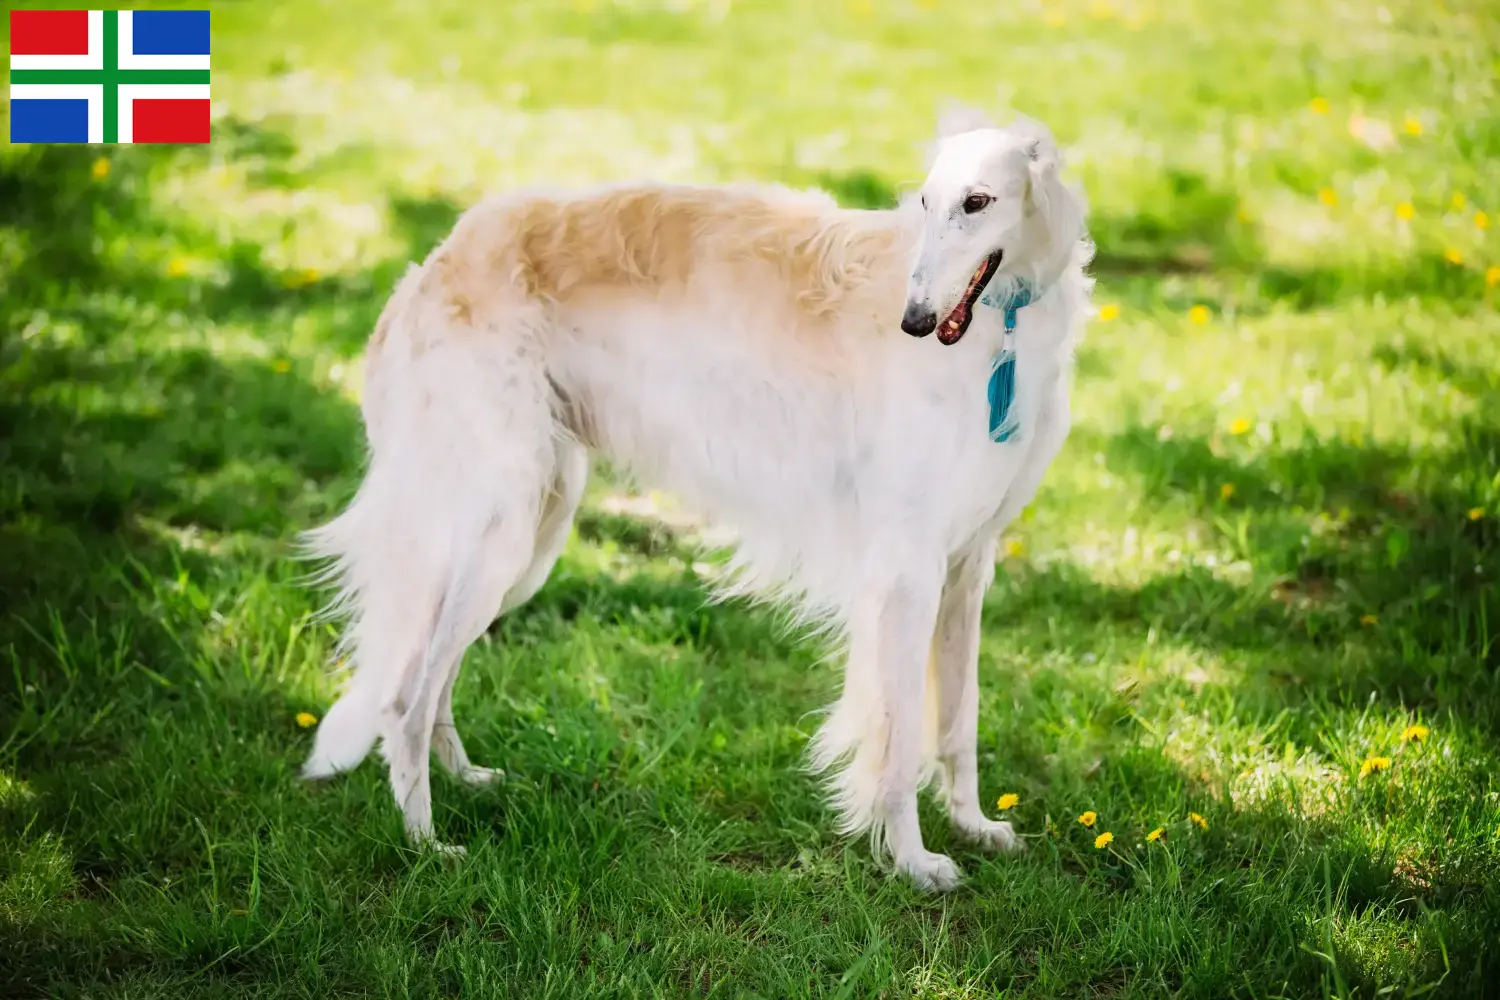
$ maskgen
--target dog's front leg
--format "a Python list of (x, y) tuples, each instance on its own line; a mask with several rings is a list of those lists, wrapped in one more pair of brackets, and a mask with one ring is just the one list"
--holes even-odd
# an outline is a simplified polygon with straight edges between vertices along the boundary
[(875, 651), (883, 724), (876, 729), (875, 739), (885, 741), (880, 760), (876, 821), (896, 868), (921, 888), (947, 890), (957, 884), (962, 873), (948, 857), (925, 850), (918, 822), (917, 797), (923, 759), (926, 669), (941, 593), (941, 572), (901, 575), (884, 589), (879, 601)]
[(983, 595), (994, 577), (995, 541), (990, 539), (953, 559), (941, 600), (933, 645), (938, 712), (938, 752), (948, 813), (957, 829), (983, 846), (1008, 852), (1020, 846), (1009, 823), (987, 819), (979, 803), (977, 768), (978, 683), (977, 668)]

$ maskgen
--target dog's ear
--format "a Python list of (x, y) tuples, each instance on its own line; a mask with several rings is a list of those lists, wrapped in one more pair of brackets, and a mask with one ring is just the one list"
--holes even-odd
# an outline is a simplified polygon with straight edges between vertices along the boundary
[(1023, 116), (1008, 128), (1018, 137), (1029, 161), (1029, 181), (1027, 199), (1028, 215), (1039, 221), (1046, 236), (1046, 251), (1035, 263), (1037, 281), (1048, 286), (1059, 277), (1071, 258), (1076, 241), (1084, 234), (1083, 222), (1087, 207), (1082, 195), (1062, 179), (1062, 156), (1051, 131), (1041, 123)]
[(985, 128), (993, 128), (994, 124), (983, 111), (954, 101), (947, 101), (940, 110), (937, 125), (937, 135), (940, 140), (954, 135)]
[(1061, 167), (1061, 155), (1050, 129), (1041, 122), (1022, 116), (1010, 126), (1010, 131), (1018, 136), (1029, 159), (1033, 183), (1045, 182), (1057, 176)]

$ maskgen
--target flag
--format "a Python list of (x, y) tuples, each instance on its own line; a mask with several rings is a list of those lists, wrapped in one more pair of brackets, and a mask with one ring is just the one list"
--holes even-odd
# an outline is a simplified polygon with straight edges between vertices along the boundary
[(209, 139), (209, 10), (136, 11), (10, 10), (10, 142), (15, 143), (207, 143)]

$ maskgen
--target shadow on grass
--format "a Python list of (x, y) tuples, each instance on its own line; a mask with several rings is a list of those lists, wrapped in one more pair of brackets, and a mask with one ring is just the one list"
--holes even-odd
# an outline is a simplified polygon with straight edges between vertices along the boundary
[[(91, 962), (118, 976), (197, 975), (212, 962), (220, 984), (279, 968), (287, 944), (253, 951), (278, 933), (315, 954), (325, 900), (280, 899), (285, 928), (219, 901), (253, 882), (267, 825), (292, 802), (310, 817), (283, 839), (317, 848), (299, 857), (326, 872), (350, 854), (326, 854), (306, 830), (327, 815), (356, 828), (363, 807), (398, 835), (381, 779), (367, 772), (331, 790), (309, 791), (291, 780), (289, 718), (298, 706), (276, 668), (300, 646), (287, 607), (310, 610), (315, 597), (268, 605), (255, 629), (236, 632), (259, 588), (294, 585), (272, 574), (287, 527), (320, 517), (359, 464), (359, 422), (353, 406), (294, 367), (158, 343), (169, 331), (205, 323), (276, 324), (292, 313), (341, 308), (349, 315), (321, 326), (328, 342), (350, 346), (369, 330), (398, 259), (367, 273), (291, 287), (251, 243), (224, 249), (227, 280), (172, 280), (137, 262), (100, 255), (99, 237), (117, 231), (178, 237), (143, 207), (153, 161), (118, 159), (111, 184), (96, 182), (85, 157), (46, 150), (0, 163), (0, 230), (21, 252), (0, 307), (0, 549), (0, 592), (10, 613), (0, 630), (17, 682), (0, 689), (0, 764), (36, 782), (34, 805), (0, 808), (8, 832), (30, 823), (69, 841), (56, 899), (71, 904), (57, 923), (8, 924), (0, 984), (17, 993), (47, 994)], [(1131, 428), (1100, 443), (1110, 465), (1143, 477), (1156, 500), (1186, 504), (1236, 537), (1240, 556), (1281, 582), (1260, 596), (1198, 568), (1132, 588), (1101, 586), (1068, 567), (1053, 567), (1014, 592), (1003, 614), (1041, 621), (1054, 612), (1152, 627), (1206, 648), (1286, 653), (1235, 693), (1249, 704), (1293, 705), (1305, 698), (1354, 707), (1368, 691), (1457, 714), (1495, 734), (1494, 586), (1461, 575), (1477, 564), (1495, 578), (1493, 521), (1468, 522), (1460, 452), (1417, 457), (1377, 448), (1300, 441), (1237, 460), (1211, 439), (1161, 442), (1150, 428)], [(604, 911), (607, 890), (638, 905), (640, 885), (616, 882), (619, 845), (692, 863), (694, 852), (737, 858), (752, 874), (695, 871), (645, 896), (664, 920), (699, 912), (714, 926), (738, 927), (757, 906), (757, 876), (801, 863), (793, 833), (829, 825), (811, 792), (790, 793), (765, 770), (744, 778), (736, 725), (796, 688), (786, 675), (745, 678), (747, 654), (784, 659), (796, 651), (769, 616), (740, 607), (707, 607), (693, 575), (570, 574), (565, 568), (532, 602), (495, 628), (503, 643), (524, 651), (584, 622), (628, 634), (639, 660), (658, 659), (660, 646), (691, 646), (709, 655), (700, 675), (661, 681), (701, 688), (628, 721), (641, 731), (672, 711), (683, 733), (726, 722), (724, 747), (693, 745), (676, 767), (644, 766), (618, 798), (599, 794), (635, 738), (580, 694), (574, 713), (599, 731), (570, 746), (509, 703), (489, 714), (489, 728), (514, 728), (550, 800), (504, 790), (451, 806), (458, 834), (536, 827), (508, 848), (555, 866), (560, 853), (543, 851), (549, 811), (568, 810), (592, 844), (593, 902)], [(1058, 938), (1007, 903), (1015, 877), (1069, 896), (1078, 912), (1096, 900), (1085, 889), (1163, 891), (1127, 866), (1097, 871), (1080, 863), (1092, 847), (1076, 837), (1032, 868), (981, 866), (981, 889), (951, 907), (959, 953), (997, 956), (996, 983), (1026, 983), (1026, 953), (1085, 946), (1086, 922)], [(1283, 814), (1266, 815), (1263, 837), (1295, 826), (1304, 846), (1282, 910), (1261, 900), (1219, 912), (1217, 930), (1283, 949), (1298, 983), (1315, 984), (1320, 966), (1296, 950), (1305, 939), (1285, 918), (1316, 892), (1321, 832)], [(1123, 271), (1172, 270), (1185, 242), (1209, 237), (1227, 202), (1190, 179), (1165, 218), (1117, 222)], [(1388, 864), (1345, 844), (1326, 857), (1356, 877), (1330, 913), (1398, 901)], [(389, 212), (415, 258), (441, 238), (458, 210), (445, 200), (392, 200)], [(650, 527), (593, 513), (581, 519), (580, 534), (655, 558), (682, 553)], [(1111, 764), (1114, 781), (1191, 788), (1192, 782), (1158, 754), (1137, 747)], [(290, 143), (243, 129), (234, 136), (270, 182), (295, 182)], [(1426, 366), (1458, 384), (1493, 390), (1489, 375), (1416, 347), (1383, 362)], [(826, 179), (843, 202), (875, 208), (896, 195), (874, 174)], [(129, 902), (165, 898), (182, 912), (126, 940), (118, 932)], [(388, 843), (354, 848), (366, 878), (401, 880), (409, 859)], [(914, 955), (929, 944), (904, 903), (882, 916), (893, 944)], [(473, 909), (415, 920), (412, 930), (442, 936), (484, 918)], [(1471, 419), (1456, 435), (1471, 453), (1500, 451), (1495, 425)], [(1262, 859), (1228, 838), (1211, 844), (1213, 866), (1233, 872)], [(659, 832), (705, 813), (703, 842), (666, 844)], [(1441, 908), (1477, 891), (1465, 869), (1428, 898)], [(1045, 769), (1044, 731), (1016, 757), (1037, 774)], [(1109, 698), (1099, 711), (1103, 727), (1129, 720), (1128, 700)], [(209, 834), (244, 823), (246, 840), (232, 856)], [(1182, 987), (1182, 969), (1146, 970), (1167, 988)], [(790, 743), (760, 752), (780, 766), (796, 757)], [(1369, 653), (1359, 662), (1327, 654), (1351, 642)], [(770, 834), (749, 826), (766, 815), (791, 816)], [(1096, 983), (1119, 983), (1119, 963), (1094, 969)], [(1224, 481), (1238, 484), (1232, 503), (1217, 499)], [(1383, 620), (1379, 633), (1359, 624), (1372, 611)], [(869, 870), (857, 893), (880, 892)], [(182, 765), (162, 784), (162, 760)], [(1238, 535), (1236, 513), (1257, 515)], [(832, 919), (865, 920), (860, 906)]]
[[(192, 240), (202, 234), (172, 232), (145, 208), (144, 192), (159, 164), (149, 155), (115, 157), (108, 184), (93, 174), (92, 153), (41, 147), (0, 159), (0, 188), (13, 198), (0, 220), (0, 240), (35, 250), (5, 275), (0, 322), (0, 590), (8, 615), (0, 626), (0, 640), (15, 663), (17, 683), (0, 688), (0, 739), (22, 769), (46, 770), (64, 756), (95, 753), (91, 740), (108, 731), (107, 747), (131, 741), (130, 725), (96, 720), (69, 740), (61, 704), (120, 705), (113, 682), (154, 677), (167, 689), (203, 681), (199, 644), (173, 629), (206, 627), (171, 621), (160, 602), (173, 599), (197, 607), (188, 618), (217, 613), (203, 581), (223, 577), (230, 549), (265, 542), (259, 558), (274, 563), (287, 529), (327, 513), (326, 489), (354, 471), (360, 460), (359, 414), (337, 391), (316, 385), (291, 363), (248, 353), (224, 355), (203, 343), (203, 330), (228, 316), (248, 320), (294, 301), (245, 243), (230, 248), (230, 281), (222, 286), (168, 279), (100, 251), (121, 228)], [(89, 678), (83, 636), (102, 646), (88, 650), (115, 673)], [(256, 714), (267, 721), (280, 711), (264, 700)], [(353, 294), (343, 287), (319, 291), (333, 301)]]
[(1236, 219), (1241, 198), (1234, 192), (1216, 189), (1201, 174), (1171, 169), (1163, 175), (1160, 189), (1143, 210), (1127, 216), (1093, 213), (1087, 223), (1098, 250), (1092, 270), (1103, 275), (1195, 273), (1240, 268), (1253, 264), (1264, 256), (1255, 228)]
[(818, 175), (812, 183), (832, 195), (841, 206), (855, 209), (878, 210), (895, 208), (899, 200), (899, 193), (885, 177), (871, 171), (858, 170), (842, 173), (826, 173)]
[(417, 198), (398, 195), (389, 200), (388, 213), (397, 232), (407, 247), (412, 260), (421, 260), (448, 235), (462, 211), (462, 207), (449, 199), (439, 196)]
[[(1319, 693), (1339, 705), (1356, 706), (1373, 692), (1415, 708), (1452, 712), (1500, 738), (1500, 648), (1494, 626), (1499, 620), (1500, 534), (1492, 517), (1471, 517), (1474, 496), (1483, 495), (1481, 456), (1500, 454), (1500, 426), (1481, 416), (1456, 422), (1448, 446), (1423, 452), (1310, 438), (1251, 449), (1233, 441), (1158, 436), (1154, 428), (1135, 426), (1097, 443), (1112, 470), (1141, 478), (1152, 503), (1184, 506), (1252, 570), (1263, 591), (1250, 595), (1206, 568), (1154, 580), (1140, 590), (1074, 596), (1080, 606), (1105, 614), (1146, 620), (1205, 647), (1307, 652), (1288, 660), (1284, 675), (1259, 679), (1292, 698)], [(1493, 381), (1477, 371), (1456, 376), (1496, 395)], [(1359, 656), (1331, 655), (1352, 646), (1362, 650)], [(1221, 496), (1226, 484), (1233, 485), (1232, 498)]]

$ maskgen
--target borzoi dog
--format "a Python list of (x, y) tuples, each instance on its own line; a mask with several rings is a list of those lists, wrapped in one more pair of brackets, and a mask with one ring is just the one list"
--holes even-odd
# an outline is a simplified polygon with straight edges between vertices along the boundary
[(811, 746), (811, 765), (826, 772), (845, 832), (867, 831), (897, 869), (922, 888), (951, 888), (962, 874), (948, 857), (925, 850), (918, 822), (918, 790), (934, 776), (957, 830), (991, 850), (1018, 847), (1012, 828), (981, 811), (976, 759), (980, 615), (1001, 529), (1028, 504), (1070, 428), (1069, 383), (1074, 345), (1090, 307), (1083, 199), (1059, 178), (1059, 152), (1047, 128), (1026, 119), (1004, 128), (962, 117), (941, 125), (929, 173), (919, 192), (891, 211), (841, 210), (828, 196), (768, 187), (617, 186), (580, 193), (523, 193), (482, 202), (462, 216), (445, 242), (400, 282), (369, 341), (363, 410), (371, 458), (351, 506), (309, 539), (340, 585), (352, 679), (321, 725), (304, 775), (319, 778), (355, 767), (381, 739), (393, 790), (412, 840), (447, 851), (434, 841), (428, 755), (466, 782), (483, 783), (495, 773), (471, 763), (454, 727), (450, 698), (465, 650), (497, 617), (537, 592), (563, 548), (596, 451), (740, 535), (726, 592), (776, 596), (807, 620), (829, 623), (847, 657), (842, 691)]

